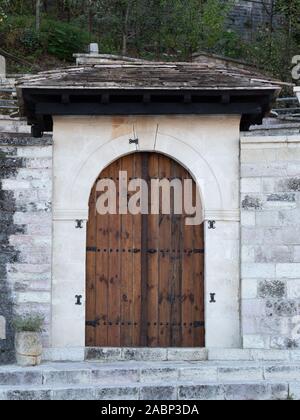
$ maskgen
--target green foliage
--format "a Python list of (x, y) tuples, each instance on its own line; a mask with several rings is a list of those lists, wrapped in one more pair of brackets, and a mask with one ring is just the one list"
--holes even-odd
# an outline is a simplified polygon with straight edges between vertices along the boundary
[[(230, 13), (236, 1), (232, 0), (66, 0), (60, 1), (42, 0), (41, 29), (37, 34), (35, 13), (36, 0), (0, 0), (0, 31), (1, 47), (35, 62), (47, 65), (45, 58), (53, 57), (58, 60), (73, 62), (72, 53), (84, 51), (89, 42), (98, 42), (102, 53), (130, 55), (143, 58), (169, 61), (174, 60), (190, 60), (193, 53), (201, 50), (247, 61), (270, 73), (286, 80), (290, 79), (291, 56), (299, 54), (300, 36), (300, 0), (264, 0), (263, 5), (267, 22), (248, 37), (244, 37), (230, 26)], [(249, 21), (244, 28), (249, 32), (253, 22)], [(280, 28), (274, 23), (280, 21)]]
[(32, 28), (26, 28), (21, 35), (20, 40), (20, 42), (23, 46), (25, 50), (26, 51), (30, 53), (36, 51), (41, 46), (40, 41), (40, 37), (36, 30)]
[(83, 51), (89, 41), (89, 36), (87, 32), (74, 25), (49, 19), (43, 19), (40, 33), (35, 30), (35, 20), (33, 16), (9, 16), (0, 27), (1, 48), (11, 50), (16, 54), (20, 56), (24, 56), (33, 60), (45, 54), (49, 54), (61, 60), (70, 61), (74, 60), (72, 56), (74, 52)]
[(18, 316), (14, 319), (13, 324), (13, 326), (16, 332), (34, 332), (39, 333), (43, 331), (44, 318), (42, 315), (38, 314), (29, 314), (22, 316)]
[(83, 51), (89, 42), (89, 37), (87, 33), (81, 30), (76, 26), (51, 20), (44, 20), (41, 27), (40, 37), (44, 50), (62, 60), (72, 61), (74, 52)]

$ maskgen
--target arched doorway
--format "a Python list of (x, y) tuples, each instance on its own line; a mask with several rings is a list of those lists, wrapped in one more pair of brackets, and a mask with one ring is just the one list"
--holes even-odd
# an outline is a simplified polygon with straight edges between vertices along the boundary
[[(92, 189), (89, 204), (89, 216), (87, 231), (86, 345), (96, 347), (205, 347), (204, 302), (204, 225), (186, 226), (186, 214), (175, 214), (173, 207), (170, 214), (163, 214), (161, 201), (159, 214), (120, 214), (118, 205), (116, 214), (99, 215), (96, 209), (96, 204), (101, 192), (97, 192), (97, 182), (102, 179), (114, 180), (119, 196), (119, 185), (120, 171), (127, 172), (128, 181), (135, 179), (143, 179), (150, 183), (151, 179), (160, 179), (177, 180), (192, 179), (188, 171), (167, 156), (154, 153), (134, 153), (117, 160), (102, 172)], [(193, 180), (193, 195), (196, 196), (196, 185)]]

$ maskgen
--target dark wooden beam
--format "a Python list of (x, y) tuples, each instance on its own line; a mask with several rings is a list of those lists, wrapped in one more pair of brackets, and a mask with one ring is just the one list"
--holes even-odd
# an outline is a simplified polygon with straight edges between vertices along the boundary
[(111, 103), (106, 104), (98, 103), (71, 103), (67, 104), (43, 102), (44, 103), (37, 103), (35, 110), (36, 114), (51, 115), (135, 115), (174, 115), (178, 114), (217, 115), (223, 115), (262, 114), (262, 107), (257, 103), (232, 103), (228, 104), (214, 103), (151, 103), (145, 104), (144, 102), (136, 103)]

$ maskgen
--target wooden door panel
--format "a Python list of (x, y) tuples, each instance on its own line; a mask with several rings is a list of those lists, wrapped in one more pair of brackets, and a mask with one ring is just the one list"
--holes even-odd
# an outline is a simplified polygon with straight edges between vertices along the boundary
[[(204, 347), (204, 237), (203, 226), (185, 226), (185, 215), (169, 214), (163, 214), (161, 202), (159, 215), (142, 215), (120, 214), (118, 207), (116, 215), (99, 215), (96, 211), (96, 203), (100, 193), (96, 191), (96, 183), (91, 192), (87, 239), (87, 302), (86, 315), (87, 319), (86, 338), (86, 346), (114, 347)], [(127, 171), (128, 181), (139, 177), (148, 181), (150, 201), (150, 183), (152, 178), (184, 180), (191, 177), (187, 171), (177, 163), (165, 156), (152, 153), (137, 153), (118, 160), (104, 171), (99, 179), (107, 178), (115, 180), (119, 196), (119, 171)], [(173, 208), (174, 197), (171, 193), (171, 203)], [(194, 182), (194, 195), (197, 186)], [(134, 194), (129, 192), (128, 199)]]

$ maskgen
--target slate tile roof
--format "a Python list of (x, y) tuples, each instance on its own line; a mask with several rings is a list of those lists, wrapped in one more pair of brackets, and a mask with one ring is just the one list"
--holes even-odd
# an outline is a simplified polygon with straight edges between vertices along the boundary
[(130, 63), (118, 62), (67, 68), (44, 72), (31, 76), (26, 76), (18, 81), (17, 88), (64, 89), (72, 88), (79, 89), (100, 89), (161, 90), (220, 90), (237, 89), (244, 90), (267, 89), (278, 90), (283, 83), (275, 81), (252, 70), (230, 67), (221, 64), (197, 63), (159, 63), (141, 62)]

